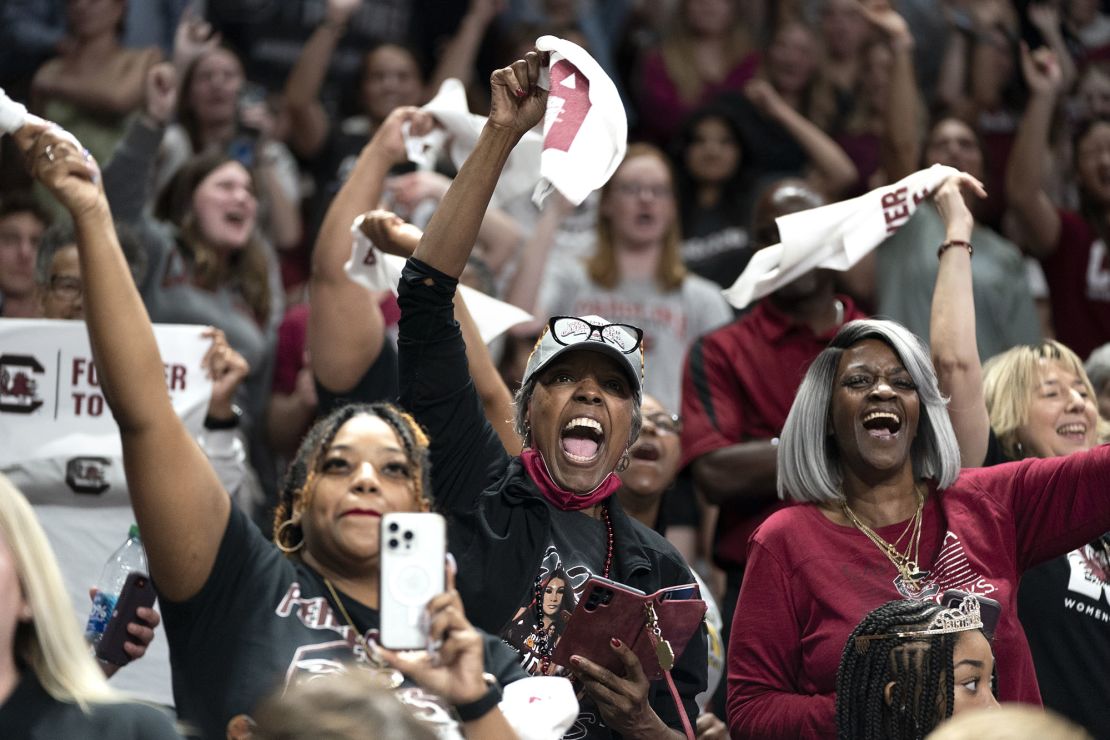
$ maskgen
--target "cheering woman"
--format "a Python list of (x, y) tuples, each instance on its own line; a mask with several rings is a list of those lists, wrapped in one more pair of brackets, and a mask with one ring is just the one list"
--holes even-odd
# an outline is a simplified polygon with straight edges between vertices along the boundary
[[(835, 733), (835, 674), (844, 640), (866, 612), (894, 598), (938, 599), (947, 589), (961, 589), (999, 601), (1003, 608), (994, 641), (1000, 701), (1041, 701), (1027, 641), (1017, 619), (1016, 593), (1020, 575), (1030, 567), (1084, 545), (1110, 527), (1110, 448), (1103, 447), (1058, 458), (1040, 459), (960, 472), (960, 453), (928, 353), (917, 338), (893, 321), (856, 321), (846, 325), (808, 369), (783, 431), (778, 466), (778, 492), (804, 504), (777, 512), (754, 534), (729, 646), (729, 719), (733, 737), (792, 737)], [(963, 173), (943, 183), (934, 199), (942, 215), (952, 212), (962, 186), (982, 193), (979, 183)], [(967, 249), (971, 219), (946, 219), (947, 239), (941, 250)]]
[[(601, 317), (556, 317), (550, 320), (529, 360), (517, 399), (517, 426), (526, 447), (519, 457), (510, 457), (485, 417), (468, 370), (463, 338), (452, 316), (452, 297), (505, 160), (521, 136), (542, 119), (548, 96), (537, 84), (541, 63), (539, 53), (529, 53), (526, 58), (493, 73), (491, 113), (474, 149), (436, 211), (399, 283), (399, 349), (402, 404), (430, 434), (436, 505), (451, 514), (449, 541), (460, 562), (459, 588), (470, 617), (484, 630), (500, 633), (509, 628), (520, 608), (542, 602), (542, 588), (549, 575), (562, 566), (572, 587), (578, 591), (590, 574), (602, 575), (648, 592), (693, 581), (681, 557), (665, 540), (631, 519), (611, 494), (621, 485), (615, 474), (639, 430), (642, 380), (642, 333), (635, 327), (609, 323)], [(663, 681), (649, 683), (635, 654), (617, 638), (610, 643), (624, 664), (621, 676), (577, 655), (554, 672), (574, 674), (585, 690), (577, 731), (583, 737), (672, 737), (683, 721)], [(695, 695), (705, 687), (706, 675), (705, 632), (699, 634), (679, 658), (672, 672), (684, 713), (696, 717)], [(538, 671), (552, 668), (550, 654), (535, 661)]]

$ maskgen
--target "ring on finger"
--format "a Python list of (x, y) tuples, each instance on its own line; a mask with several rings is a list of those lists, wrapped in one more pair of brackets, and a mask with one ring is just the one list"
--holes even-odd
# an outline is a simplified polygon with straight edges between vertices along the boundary
[(56, 158), (53, 151), (54, 145), (49, 143), (45, 148), (43, 154), (49, 162), (54, 162)]

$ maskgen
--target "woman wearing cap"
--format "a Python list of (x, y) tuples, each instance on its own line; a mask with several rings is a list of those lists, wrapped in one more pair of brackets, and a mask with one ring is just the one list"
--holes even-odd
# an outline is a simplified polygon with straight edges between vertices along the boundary
[[(580, 589), (589, 574), (603, 575), (647, 592), (693, 580), (681, 557), (665, 540), (630, 518), (611, 494), (621, 485), (615, 473), (639, 431), (642, 372), (641, 332), (635, 327), (613, 324), (598, 316), (550, 319), (528, 363), (517, 399), (516, 421), (525, 445), (520, 457), (510, 457), (485, 419), (467, 368), (464, 342), (452, 315), (452, 296), (505, 160), (521, 136), (543, 118), (548, 94), (536, 85), (542, 58), (532, 53), (492, 75), (492, 113), (473, 151), (435, 213), (399, 284), (401, 402), (430, 433), (436, 505), (451, 514), (450, 548), (460, 562), (459, 588), (471, 620), (485, 630), (502, 634), (522, 606), (542, 603), (542, 587), (547, 575), (562, 568), (574, 589)], [(579, 656), (553, 672), (574, 675), (584, 688), (577, 732), (589, 737), (673, 737), (683, 720), (663, 681), (648, 683), (636, 657), (620, 640), (610, 643), (625, 665), (624, 675), (616, 675)], [(672, 673), (685, 715), (696, 716), (695, 697), (707, 681), (704, 633), (679, 656)], [(535, 662), (539, 671), (552, 667), (549, 654)]]

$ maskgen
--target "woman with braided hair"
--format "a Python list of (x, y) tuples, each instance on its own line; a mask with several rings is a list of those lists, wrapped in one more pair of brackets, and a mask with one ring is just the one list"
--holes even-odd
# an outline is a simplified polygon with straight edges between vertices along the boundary
[(993, 684), (994, 657), (984, 631), (979, 601), (967, 595), (957, 607), (945, 608), (932, 601), (898, 600), (887, 602), (864, 617), (845, 644), (837, 676), (837, 733), (840, 740), (921, 740), (943, 719), (965, 710), (997, 706)]
[(235, 506), (171, 405), (152, 328), (121, 252), (95, 163), (58, 129), (26, 123), (15, 137), (35, 175), (73, 214), (82, 271), (87, 322), (101, 386), (119, 426), (128, 484), (163, 611), (172, 664), (175, 701), (180, 718), (208, 738), (224, 738), (231, 729), (251, 725), (250, 714), (264, 696), (326, 673), (367, 669), (443, 736), (516, 737), (497, 707), (500, 695), (482, 673), (488, 670), (501, 684), (521, 675), (513, 653), (491, 638), (486, 639), (467, 622), (449, 567), (447, 591), (428, 602), (429, 639), (443, 643), (438, 657), (393, 655), (377, 649), (380, 562), (380, 519), (386, 513), (426, 510), (428, 489), (428, 440), (412, 418), (389, 404), (343, 407), (319, 422), (302, 443), (282, 490), (274, 542), (269, 542)]

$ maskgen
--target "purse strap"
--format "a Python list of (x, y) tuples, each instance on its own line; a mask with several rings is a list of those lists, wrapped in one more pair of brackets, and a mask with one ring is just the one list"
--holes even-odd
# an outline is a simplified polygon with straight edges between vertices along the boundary
[(663, 638), (656, 613), (653, 605), (650, 601), (645, 604), (646, 618), (645, 627), (664, 675), (669, 691), (682, 723), (687, 740), (695, 740), (695, 733), (671, 674), (671, 669), (674, 663), (674, 654), (669, 642)]

